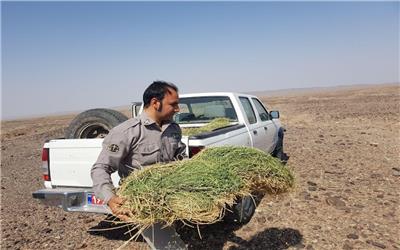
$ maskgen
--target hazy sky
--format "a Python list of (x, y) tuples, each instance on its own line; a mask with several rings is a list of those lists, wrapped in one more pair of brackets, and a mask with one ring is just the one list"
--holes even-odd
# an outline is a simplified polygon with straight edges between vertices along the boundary
[(219, 91), (233, 91), (238, 92), (351, 84), (399, 82), (399, 2), (185, 2), (3, 2), (1, 3), (2, 57), (2, 119), (114, 106), (126, 105), (133, 101), (140, 101), (145, 87), (156, 79), (171, 81), (179, 86), (181, 93)]

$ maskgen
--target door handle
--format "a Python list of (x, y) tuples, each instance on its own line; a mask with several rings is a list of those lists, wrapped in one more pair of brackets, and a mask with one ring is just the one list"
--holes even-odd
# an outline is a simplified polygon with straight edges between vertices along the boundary
[(253, 134), (255, 134), (256, 136), (257, 132), (256, 130), (255, 130), (253, 130)]

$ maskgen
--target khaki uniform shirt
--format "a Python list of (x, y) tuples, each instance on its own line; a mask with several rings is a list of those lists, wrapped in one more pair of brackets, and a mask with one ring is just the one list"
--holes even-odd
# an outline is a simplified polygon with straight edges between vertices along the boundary
[(107, 203), (111, 197), (115, 195), (114, 188), (111, 178), (113, 172), (117, 171), (121, 178), (128, 176), (131, 171), (159, 162), (167, 162), (172, 161), (183, 154), (185, 150), (185, 145), (181, 141), (182, 134), (179, 125), (173, 122), (163, 124), (161, 128), (151, 119), (147, 115), (144, 111), (140, 116), (128, 120), (111, 129), (109, 133), (105, 138), (103, 142), (102, 150), (96, 162), (91, 169), (91, 174), (95, 195)]

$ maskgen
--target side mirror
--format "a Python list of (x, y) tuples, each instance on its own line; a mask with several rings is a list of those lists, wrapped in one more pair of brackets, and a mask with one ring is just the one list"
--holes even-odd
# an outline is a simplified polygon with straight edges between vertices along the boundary
[(140, 102), (133, 102), (131, 106), (131, 114), (133, 118), (138, 116), (139, 115), (142, 103)]
[(271, 111), (270, 113), (271, 119), (278, 119), (280, 117), (279, 112), (280, 111)]

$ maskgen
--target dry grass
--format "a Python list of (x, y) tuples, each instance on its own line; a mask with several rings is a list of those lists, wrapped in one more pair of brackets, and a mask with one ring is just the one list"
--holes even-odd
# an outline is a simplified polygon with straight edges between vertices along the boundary
[(261, 192), (278, 193), (284, 192), (294, 185), (294, 177), (290, 170), (278, 160), (260, 150), (246, 147), (225, 146), (206, 149), (191, 159), (167, 164), (157, 164), (140, 171), (135, 172), (125, 179), (117, 195), (126, 199), (125, 206), (132, 212), (131, 223), (138, 225), (141, 230), (155, 223), (163, 223), (170, 225), (176, 221), (182, 221), (189, 224), (209, 224), (217, 222), (223, 217), (227, 205), (232, 205), (235, 201), (235, 197), (249, 195), (255, 191)]
[(199, 127), (182, 128), (182, 134), (186, 136), (190, 136), (200, 134), (206, 132), (210, 132), (216, 129), (217, 129), (229, 126), (231, 124), (230, 123), (229, 119), (225, 118), (217, 118), (212, 120), (207, 124), (205, 126)]

